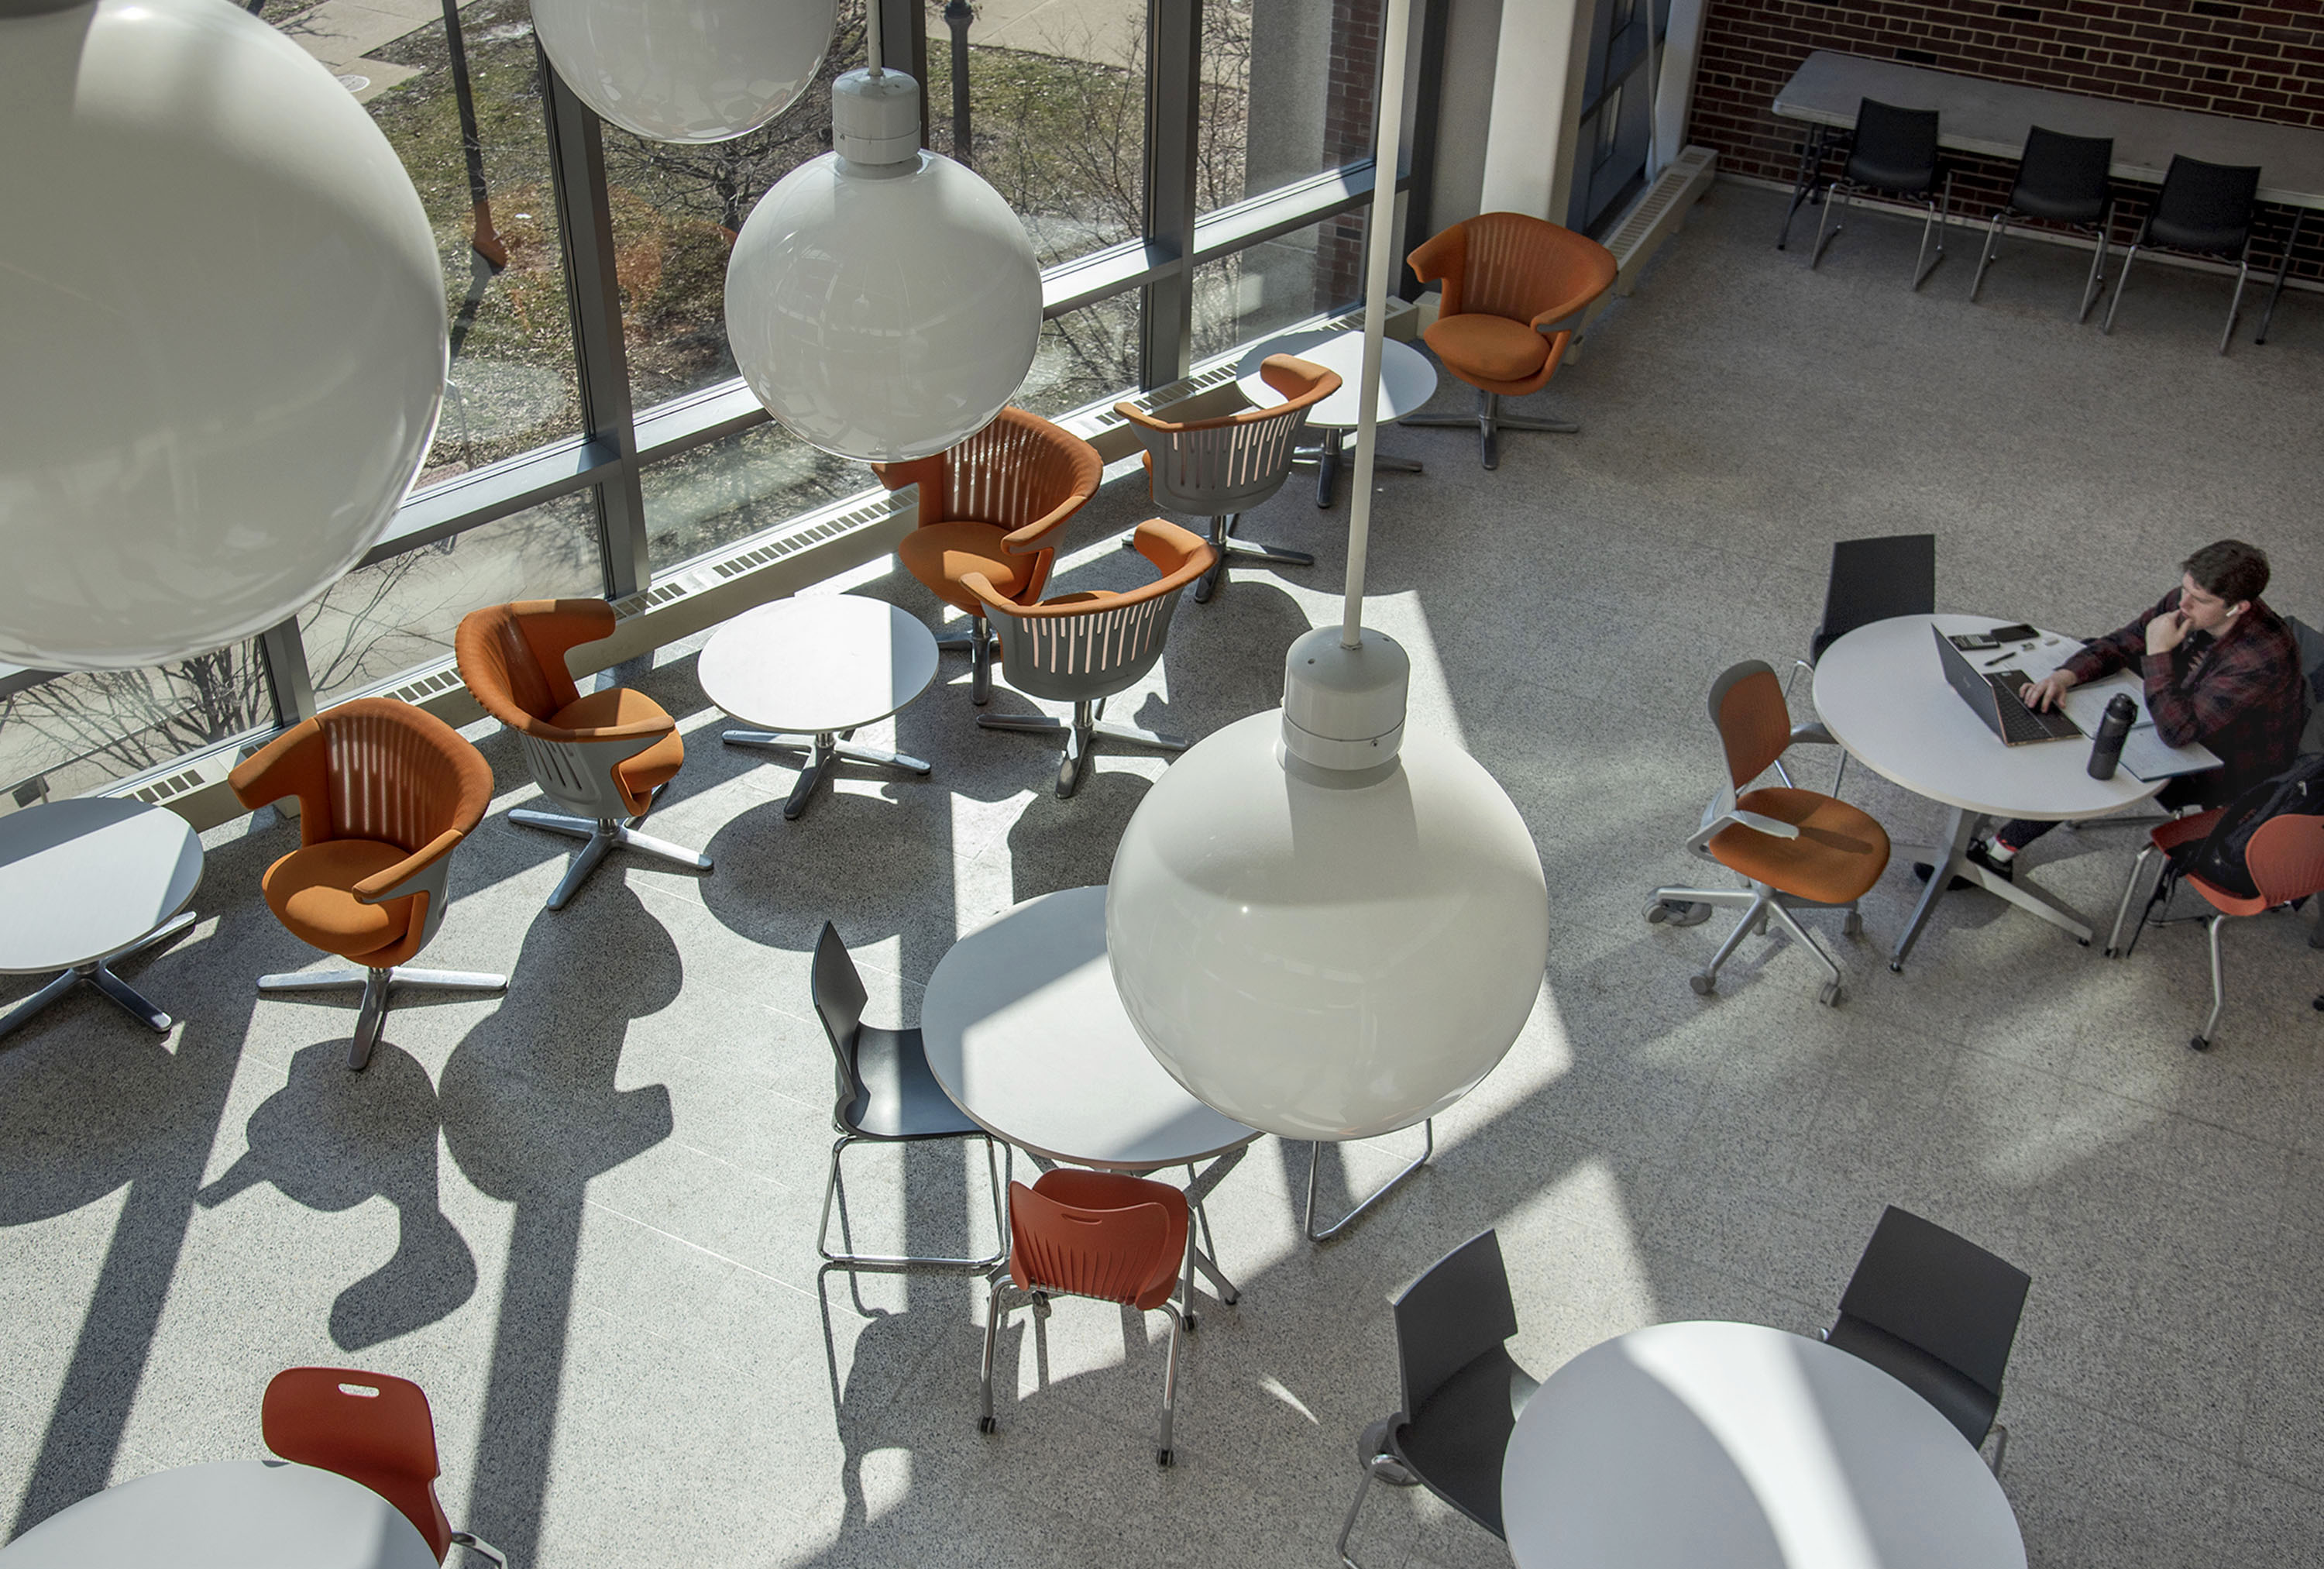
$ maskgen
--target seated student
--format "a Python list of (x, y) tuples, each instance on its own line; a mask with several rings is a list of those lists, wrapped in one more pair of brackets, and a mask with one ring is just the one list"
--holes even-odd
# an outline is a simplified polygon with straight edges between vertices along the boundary
[[(2089, 643), (2055, 673), (2022, 689), (2021, 697), (2036, 709), (2052, 708), (2070, 688), (2132, 668), (2143, 675), (2145, 704), (2161, 740), (2174, 746), (2200, 742), (2222, 758), (2222, 769), (2172, 779), (2155, 798), (2167, 808), (2221, 804), (2292, 764), (2305, 716), (2301, 668), (2294, 638), (2283, 621), (2260, 599), (2271, 574), (2265, 552), (2240, 540), (2223, 540), (2200, 549), (2182, 563), (2182, 582), (2125, 628)], [(2056, 824), (2013, 819), (1969, 850), (1969, 858), (2006, 877), (2017, 853)], [(1923, 880), (1932, 873), (1925, 864), (1914, 868)]]

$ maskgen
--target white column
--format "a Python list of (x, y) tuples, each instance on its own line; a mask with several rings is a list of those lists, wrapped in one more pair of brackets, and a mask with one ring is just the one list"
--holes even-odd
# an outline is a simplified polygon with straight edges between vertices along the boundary
[(1482, 192), (1484, 209), (1517, 211), (1563, 223), (1570, 197), (1593, 7), (1572, 0), (1503, 0)]

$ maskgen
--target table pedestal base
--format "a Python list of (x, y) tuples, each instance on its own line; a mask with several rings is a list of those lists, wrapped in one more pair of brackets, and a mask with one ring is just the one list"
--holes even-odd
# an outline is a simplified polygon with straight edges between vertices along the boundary
[(727, 743), (774, 747), (807, 752), (807, 761), (783, 808), (785, 819), (796, 821), (836, 761), (843, 760), (901, 768), (925, 777), (932, 772), (931, 763), (905, 754), (852, 743), (853, 728), (844, 731), (815, 733), (811, 739), (802, 734), (740, 730), (724, 731), (723, 738)]
[(13, 1032), (85, 983), (156, 1033), (165, 1033), (172, 1027), (172, 1020), (111, 971), (111, 962), (184, 933), (197, 920), (193, 911), (184, 911), (145, 936), (95, 961), (66, 970), (0, 1018), (0, 1038)]
[[(1314, 464), (1318, 469), (1316, 500), (1318, 508), (1329, 508), (1333, 503), (1344, 448), (1345, 431), (1335, 429), (1319, 429), (1320, 444), (1315, 448), (1296, 449), (1293, 461), (1296, 465)], [(1375, 452), (1374, 466), (1378, 472), (1425, 473), (1421, 460)], [(1296, 564), (1312, 564), (1312, 559)], [(1415, 419), (1410, 423), (1425, 423)]]
[(2072, 911), (2029, 884), (1997, 875), (1968, 858), (1968, 849), (1987, 818), (1960, 808), (1951, 810), (1947, 846), (1895, 846), (1903, 854), (1922, 847), (1935, 868), (1895, 950), (1889, 966), (1893, 973), (1899, 973), (1939, 900), (1945, 895), (1953, 878), (1958, 877), (2071, 933), (2086, 947), (2091, 940), (2093, 930)]
[(1425, 1142), (1422, 1154), (1385, 1182), (1335, 1223), (1320, 1231), (1314, 1228), (1321, 1143), (1311, 1142), (1311, 1162), (1303, 1228), (1309, 1241), (1319, 1243), (1336, 1238), (1373, 1206), (1425, 1165), (1433, 1154), (1433, 1118), (1424, 1121)]

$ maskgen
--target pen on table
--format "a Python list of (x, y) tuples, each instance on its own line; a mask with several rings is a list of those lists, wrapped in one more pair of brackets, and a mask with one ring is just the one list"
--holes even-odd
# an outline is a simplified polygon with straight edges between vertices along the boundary
[(2020, 657), (2026, 650), (2008, 650), (1987, 661), (1982, 668), (1991, 669), (2013, 659)]

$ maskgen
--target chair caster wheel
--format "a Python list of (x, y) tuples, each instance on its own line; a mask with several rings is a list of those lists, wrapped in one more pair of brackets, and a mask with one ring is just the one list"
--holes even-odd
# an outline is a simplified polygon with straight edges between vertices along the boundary
[(1888, 968), (1892, 974), (1901, 974), (1903, 968), (1901, 961), (1890, 961)]
[(2189, 1044), (2191, 1049), (2200, 1052), (2206, 1052), (2211, 1048), (2212, 1041), (2200, 1035), (2191, 1038)]
[(2318, 1011), (2324, 1011), (2324, 994), (2320, 994), (2312, 1001), (2311, 1006)]
[(1852, 910), (1848, 913), (1843, 921), (1842, 931), (1844, 936), (1853, 937), (1860, 936), (1864, 928), (1861, 915), (1858, 912)]
[(980, 1417), (977, 1425), (980, 1434), (990, 1435), (997, 1431), (997, 1420), (991, 1417)]
[(1841, 1000), (1844, 993), (1839, 982), (1828, 982), (1819, 992), (1819, 1001), (1826, 1007), (1836, 1007)]
[(1643, 912), (1644, 919), (1650, 925), (1663, 925), (1669, 920), (1671, 911), (1663, 900), (1650, 899), (1646, 903)]
[(1192, 1337), (1196, 1332), (1198, 1322), (1198, 1315), (1189, 1311), (1183, 1315), (1183, 1332)]
[(2087, 937), (2077, 938), (2079, 946), (2087, 948), (2091, 946), (2091, 939)]
[(1165, 1468), (1173, 1466), (1175, 1460), (1175, 1451), (1169, 1447), (1157, 1450), (1157, 1458), (1158, 1465)]
[(1715, 978), (1708, 974), (1699, 974), (1688, 977), (1690, 987), (1698, 996), (1708, 996), (1713, 993), (1715, 987)]

